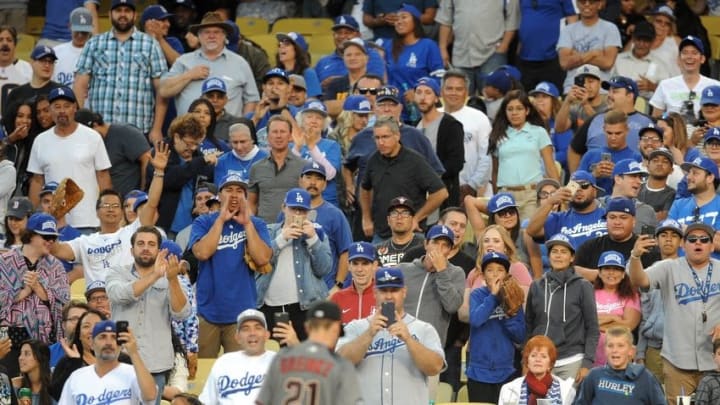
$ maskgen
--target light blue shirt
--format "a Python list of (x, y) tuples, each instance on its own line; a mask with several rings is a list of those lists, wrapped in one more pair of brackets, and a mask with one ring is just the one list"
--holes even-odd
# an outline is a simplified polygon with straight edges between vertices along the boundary
[(551, 139), (544, 128), (527, 123), (519, 130), (509, 127), (506, 131), (507, 136), (498, 146), (495, 156), (498, 160), (497, 187), (523, 185), (537, 182), (544, 177), (544, 169), (540, 151), (544, 148), (552, 145)]

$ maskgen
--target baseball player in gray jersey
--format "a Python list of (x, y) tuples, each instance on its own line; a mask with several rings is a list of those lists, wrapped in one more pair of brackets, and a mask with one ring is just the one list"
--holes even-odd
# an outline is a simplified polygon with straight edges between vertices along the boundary
[(256, 400), (256, 405), (277, 405), (362, 404), (356, 372), (351, 363), (333, 352), (342, 329), (340, 308), (336, 304), (329, 301), (318, 301), (308, 309), (305, 325), (309, 338), (298, 345), (284, 349), (275, 357), (268, 370), (261, 390)]
[(359, 377), (364, 381), (379, 382), (381, 386), (363, 391), (364, 403), (376, 405), (414, 405), (429, 403), (428, 376), (438, 375), (445, 367), (444, 351), (438, 334), (433, 326), (414, 317), (405, 312), (403, 305), (407, 293), (402, 272), (397, 268), (380, 268), (375, 275), (375, 295), (378, 308), (373, 316), (353, 321), (345, 327), (346, 334), (338, 344), (340, 354), (356, 365)]
[(710, 258), (714, 248), (713, 241), (716, 235), (715, 229), (703, 223), (692, 223), (685, 228), (682, 246), (686, 256), (659, 261), (644, 270), (640, 258), (657, 242), (646, 236), (640, 236), (631, 251), (628, 267), (632, 283), (637, 287), (646, 290), (650, 288), (659, 289), (661, 293), (666, 324), (661, 352), (666, 393), (669, 403), (675, 404), (677, 395), (689, 395), (695, 390), (704, 372), (714, 370), (712, 342), (720, 337), (720, 261)]

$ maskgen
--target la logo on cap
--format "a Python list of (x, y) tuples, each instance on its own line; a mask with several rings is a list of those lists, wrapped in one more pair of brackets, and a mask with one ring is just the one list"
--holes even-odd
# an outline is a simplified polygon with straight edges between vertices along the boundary
[(297, 40), (298, 36), (297, 33), (293, 32), (289, 32), (291, 33), (288, 33), (288, 37), (292, 38), (293, 40)]
[(65, 95), (64, 90), (60, 88), (59, 90), (58, 88), (58, 95)]
[(363, 249), (362, 244), (358, 243), (356, 246), (356, 250), (359, 252), (364, 252), (364, 247)]
[(545, 91), (549, 91), (549, 86), (545, 83), (540, 83), (542, 84), (538, 85), (538, 89), (541, 90)]
[(340, 17), (339, 22), (339, 24), (345, 24), (346, 22), (346, 21), (344, 17)]
[(698, 157), (694, 159), (693, 163), (697, 165), (701, 165), (702, 161), (702, 158)]
[(630, 169), (636, 169), (641, 170), (642, 168), (640, 163), (634, 161), (630, 163), (629, 166)]
[(441, 229), (442, 233), (446, 235), (448, 234), (448, 228), (444, 226), (442, 226)]
[(303, 203), (304, 201), (302, 195), (298, 192), (297, 191), (295, 201), (299, 203)]
[(390, 274), (386, 271), (384, 273), (384, 277), (386, 280), (390, 280), (392, 278)]
[(87, 23), (86, 19), (84, 15), (80, 15), (79, 18), (80, 16), (80, 22), (81, 24), (85, 24)]
[(363, 109), (371, 109), (371, 106), (369, 101), (365, 100), (360, 102), (359, 107)]
[(54, 231), (56, 230), (56, 226), (54, 222), (52, 221), (47, 221), (42, 224), (41, 229), (46, 230), (50, 230)]
[(714, 95), (711, 89), (709, 89), (706, 91), (706, 95), (710, 97), (713, 97)]
[(321, 167), (317, 164), (319, 163), (313, 162), (312, 165), (313, 168), (318, 169)]
[(494, 252), (492, 252), (492, 256), (490, 257), (495, 258), (499, 258), (499, 256)]
[(18, 202), (17, 200), (13, 202), (13, 208), (15, 209), (19, 207), (19, 200)]

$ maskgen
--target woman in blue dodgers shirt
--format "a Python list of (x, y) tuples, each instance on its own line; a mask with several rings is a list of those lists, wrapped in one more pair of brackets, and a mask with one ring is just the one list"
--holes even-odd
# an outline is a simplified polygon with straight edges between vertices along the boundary
[(428, 76), (438, 79), (444, 75), (444, 65), (437, 43), (425, 37), (420, 19), (421, 13), (417, 8), (409, 4), (404, 4), (397, 12), (397, 20), (395, 24), (395, 37), (384, 44), (387, 66), (388, 84), (395, 86), (401, 90), (405, 106), (402, 115), (402, 120), (411, 123), (417, 122), (420, 118), (419, 112), (413, 103), (414, 97), (413, 87), (421, 77)]
[(470, 297), (470, 314), (469, 319), (470, 329), (469, 359), (467, 369), (469, 399), (473, 402), (482, 402), (497, 403), (502, 385), (512, 377), (516, 371), (513, 365), (515, 345), (524, 342), (526, 329), (522, 307), (517, 313), (511, 315), (505, 312), (499, 294), (509, 271), (510, 263), (508, 257), (501, 253), (489, 252), (483, 256), (481, 267), (487, 286), (472, 290)]

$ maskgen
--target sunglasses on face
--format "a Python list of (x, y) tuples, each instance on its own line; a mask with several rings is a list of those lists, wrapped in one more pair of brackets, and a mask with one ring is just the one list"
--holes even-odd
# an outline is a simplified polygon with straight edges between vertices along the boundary
[(370, 94), (373, 95), (377, 95), (378, 89), (376, 88), (358, 88), (358, 92), (362, 95)]
[(583, 190), (586, 190), (593, 186), (592, 185), (591, 183), (578, 183), (579, 187)]
[(57, 240), (57, 236), (53, 235), (39, 235), (44, 241), (53, 242)]
[(502, 217), (509, 217), (515, 215), (517, 212), (515, 208), (511, 207), (499, 211), (495, 213), (497, 216)]
[(708, 236), (688, 236), (685, 240), (689, 243), (694, 243), (699, 242), (702, 244), (707, 244), (711, 242), (711, 238)]

